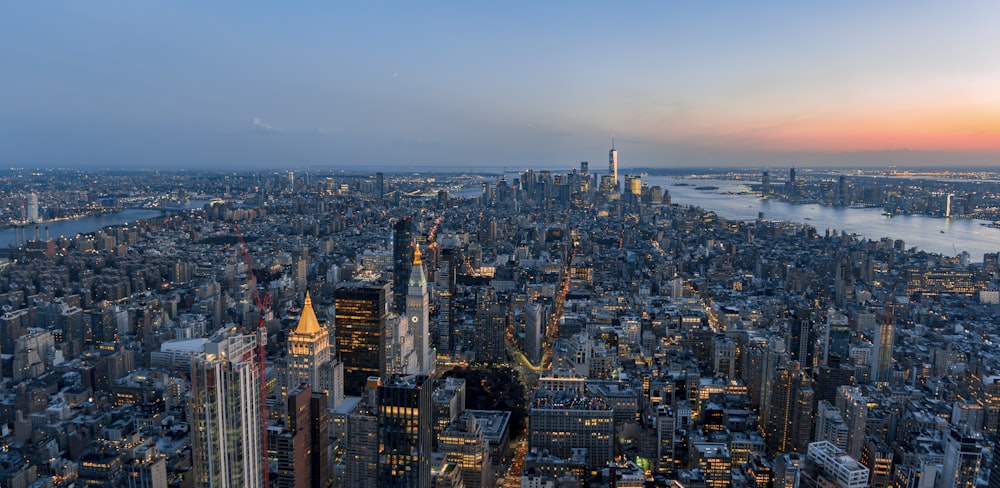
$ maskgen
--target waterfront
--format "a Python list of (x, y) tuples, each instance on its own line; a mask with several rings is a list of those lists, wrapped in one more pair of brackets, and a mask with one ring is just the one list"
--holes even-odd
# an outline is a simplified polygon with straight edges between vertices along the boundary
[[(36, 238), (45, 239), (47, 234), (48, 238), (70, 237), (80, 234), (92, 233), (106, 227), (127, 224), (142, 220), (154, 218), (164, 214), (159, 210), (154, 209), (132, 208), (110, 213), (93, 215), (74, 219), (47, 222), (16, 228), (8, 228), (0, 231), (0, 248), (5, 248), (17, 245), (18, 241), (31, 240)], [(191, 200), (184, 209), (192, 209), (199, 208), (207, 202), (207, 200)]]
[[(882, 209), (830, 206), (815, 204), (799, 204), (763, 199), (751, 193), (748, 183), (728, 180), (715, 180), (658, 176), (648, 176), (643, 179), (643, 184), (658, 185), (669, 191), (673, 204), (698, 206), (731, 220), (754, 220), (762, 212), (766, 220), (804, 223), (812, 226), (822, 233), (831, 228), (875, 240), (885, 237), (903, 240), (908, 248), (913, 247), (930, 252), (953, 256), (964, 251), (968, 252), (972, 261), (982, 262), (984, 253), (1000, 251), (1000, 229), (989, 227), (989, 221), (969, 219), (949, 219), (920, 215), (907, 215), (885, 216)], [(700, 186), (715, 186), (719, 190), (695, 190)], [(676, 186), (679, 182), (687, 186)]]

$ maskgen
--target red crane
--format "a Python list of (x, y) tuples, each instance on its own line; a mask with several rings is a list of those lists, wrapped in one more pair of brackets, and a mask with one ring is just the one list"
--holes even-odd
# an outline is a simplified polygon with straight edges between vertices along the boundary
[(263, 488), (269, 488), (269, 480), (268, 431), (268, 425), (266, 375), (266, 347), (267, 335), (265, 323), (265, 312), (268, 306), (269, 294), (262, 299), (258, 290), (256, 278), (253, 274), (253, 263), (249, 253), (238, 223), (234, 223), (235, 230), (237, 235), (241, 254), (247, 267), (248, 277), (253, 277), (253, 295), (259, 316), (257, 330), (257, 349), (260, 384), (261, 435), (263, 475)]

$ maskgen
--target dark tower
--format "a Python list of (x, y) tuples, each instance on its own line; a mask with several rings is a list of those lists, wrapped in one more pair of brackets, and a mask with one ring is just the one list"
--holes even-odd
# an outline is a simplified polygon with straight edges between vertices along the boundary
[(385, 357), (385, 327), (387, 312), (387, 284), (369, 284), (349, 283), (338, 287), (334, 292), (335, 304), (335, 335), (337, 352), (344, 364), (344, 394), (349, 395), (361, 395), (368, 377), (373, 376), (381, 377), (384, 373)]
[(396, 221), (393, 228), (393, 260), (394, 264), (392, 296), (393, 311), (400, 313), (405, 312), (406, 297), (408, 290), (408, 280), (410, 275), (413, 258), (413, 226), (411, 217), (405, 217)]
[(384, 179), (384, 173), (378, 172), (376, 175), (376, 188), (377, 200), (380, 205), (383, 203), (384, 199), (385, 192)]
[(432, 421), (433, 411), (431, 397), (432, 383), (426, 375), (390, 377), (385, 384), (378, 387), (378, 443), (381, 447), (378, 458), (377, 478), (379, 487), (410, 487), (417, 488), (430, 487), (430, 457), (432, 449)]

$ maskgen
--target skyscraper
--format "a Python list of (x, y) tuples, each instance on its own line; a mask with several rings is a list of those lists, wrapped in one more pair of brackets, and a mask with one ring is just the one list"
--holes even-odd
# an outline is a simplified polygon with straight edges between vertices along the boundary
[(325, 487), (330, 475), (327, 459), (328, 440), (327, 399), (326, 393), (314, 393), (309, 385), (304, 384), (288, 392), (286, 429), (271, 440), (277, 458), (278, 470), (276, 480), (277, 488)]
[(405, 309), (409, 275), (414, 253), (412, 217), (407, 216), (396, 221), (393, 225), (393, 265), (392, 310), (397, 313), (402, 313)]
[(617, 190), (618, 186), (618, 155), (617, 151), (614, 146), (614, 138), (612, 138), (612, 146), (609, 152), (609, 174), (611, 178), (610, 185), (613, 189)]
[(429, 309), (429, 298), (425, 274), (423, 268), (419, 246), (414, 245), (413, 259), (408, 286), (408, 291), (406, 299), (406, 319), (409, 325), (409, 331), (412, 337), (418, 363), (418, 371), (423, 374), (431, 374), (435, 366), (436, 356), (432, 348), (430, 338)]
[(344, 397), (343, 388), (344, 374), (343, 365), (332, 353), (329, 331), (320, 325), (313, 309), (310, 294), (306, 292), (304, 304), (298, 326), (288, 335), (288, 345), (285, 380), (283, 386), (283, 392), (287, 392), (303, 384), (308, 384), (316, 391), (329, 393), (331, 406), (338, 406)]
[(382, 282), (362, 283), (356, 282), (343, 284), (335, 289), (335, 342), (337, 350), (344, 365), (344, 391), (346, 395), (360, 395), (369, 376), (381, 377), (384, 373), (385, 363), (385, 330), (387, 314), (387, 297), (389, 293), (388, 283)]
[(954, 428), (949, 432), (945, 451), (945, 455), (941, 478), (942, 483), (938, 486), (944, 486), (960, 488), (974, 488), (977, 484), (983, 448), (981, 435), (975, 433), (967, 432), (961, 432)]
[(488, 443), (484, 437), (483, 431), (472, 414), (465, 412), (438, 436), (439, 451), (445, 453), (449, 460), (453, 460), (462, 471), (462, 477), (467, 487), (494, 487), (494, 476)]
[(506, 341), (507, 319), (506, 307), (499, 303), (496, 293), (492, 288), (487, 288), (478, 298), (477, 309), (475, 319), (475, 356), (477, 361), (483, 363), (503, 363), (507, 362), (506, 351)]
[(39, 202), (37, 193), (32, 192), (29, 197), (29, 202), (27, 208), (27, 221), (31, 223), (38, 223), (41, 221), (39, 217)]
[(804, 452), (812, 433), (812, 415), (813, 393), (809, 379), (796, 361), (791, 361), (784, 367), (779, 369), (775, 377), (766, 426), (766, 442), (769, 453), (797, 451)]
[(192, 436), (192, 459), (196, 488), (263, 488), (263, 457), (259, 370), (256, 363), (256, 336), (239, 334), (233, 329), (225, 329), (218, 332), (204, 344), (203, 350), (192, 357), (191, 370), (191, 399), (189, 405)]
[(877, 386), (888, 386), (891, 372), (894, 336), (894, 318), (890, 315), (883, 317), (876, 330), (874, 340), (875, 352), (872, 368), (872, 381)]
[(383, 385), (378, 387), (378, 432), (379, 448), (377, 478), (379, 487), (397, 487), (430, 488), (430, 459), (432, 448), (432, 427), (433, 411), (431, 399), (432, 385), (429, 377), (420, 375), (390, 377)]

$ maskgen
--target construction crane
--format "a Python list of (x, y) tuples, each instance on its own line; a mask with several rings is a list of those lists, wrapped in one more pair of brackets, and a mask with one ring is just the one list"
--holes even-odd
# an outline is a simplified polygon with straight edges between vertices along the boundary
[(258, 310), (257, 340), (258, 371), (260, 382), (261, 440), (262, 446), (263, 488), (269, 488), (268, 426), (266, 375), (266, 349), (267, 335), (265, 323), (265, 312), (268, 306), (269, 294), (262, 299), (258, 290), (256, 278), (253, 274), (253, 263), (238, 223), (234, 223), (235, 231), (237, 235), (241, 253), (247, 268), (248, 278), (253, 278), (253, 295), (255, 304)]

